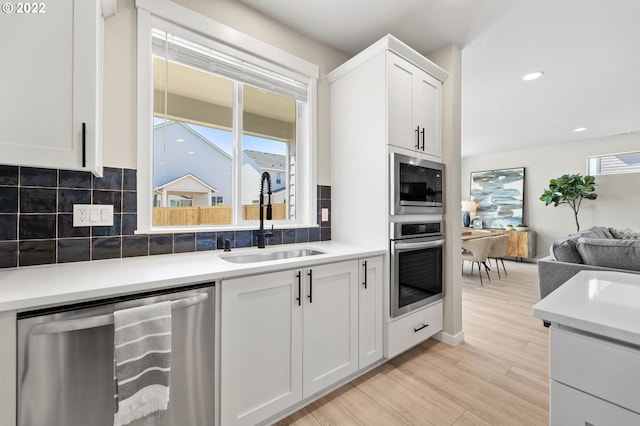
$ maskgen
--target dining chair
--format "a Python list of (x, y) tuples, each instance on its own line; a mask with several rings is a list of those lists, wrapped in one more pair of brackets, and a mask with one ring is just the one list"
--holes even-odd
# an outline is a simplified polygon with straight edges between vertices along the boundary
[(465, 261), (469, 261), (472, 263), (471, 272), (473, 275), (473, 265), (477, 263), (478, 267), (481, 286), (483, 285), (482, 276), (482, 270), (481, 266), (484, 266), (487, 277), (490, 281), (489, 271), (490, 269), (486, 262), (487, 262), (488, 256), (490, 252), (492, 242), (495, 237), (483, 237), (462, 241), (462, 245), (463, 251), (462, 255), (463, 267)]
[(504, 234), (493, 237), (493, 239), (488, 257), (490, 259), (494, 259), (496, 263), (496, 268), (498, 272), (499, 279), (501, 279), (500, 273), (500, 269), (498, 263), (498, 259), (502, 263), (502, 267), (506, 276), (507, 276), (507, 272), (503, 261), (509, 241), (509, 235)]

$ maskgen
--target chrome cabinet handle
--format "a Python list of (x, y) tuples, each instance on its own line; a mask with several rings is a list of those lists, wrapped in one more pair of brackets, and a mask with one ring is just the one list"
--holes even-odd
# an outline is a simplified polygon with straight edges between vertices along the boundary
[[(37, 335), (58, 333), (81, 330), (114, 324), (114, 314), (106, 314), (97, 316), (84, 318), (47, 322), (34, 325), (31, 330), (31, 335)], [(192, 306), (208, 300), (208, 293), (202, 293), (197, 295), (172, 302), (172, 311)]]

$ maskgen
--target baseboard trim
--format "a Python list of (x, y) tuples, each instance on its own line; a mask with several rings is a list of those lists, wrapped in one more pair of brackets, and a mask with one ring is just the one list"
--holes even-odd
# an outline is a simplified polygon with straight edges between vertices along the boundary
[(434, 335), (433, 338), (447, 344), (451, 346), (456, 346), (464, 341), (464, 331), (460, 331), (460, 332), (454, 335), (449, 334), (443, 331)]

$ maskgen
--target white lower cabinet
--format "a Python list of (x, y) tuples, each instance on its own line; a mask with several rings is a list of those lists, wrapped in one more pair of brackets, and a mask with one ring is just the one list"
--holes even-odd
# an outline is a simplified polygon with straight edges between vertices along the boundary
[(302, 307), (296, 302), (299, 292), (296, 271), (286, 271), (236, 279), (223, 280), (221, 291), (221, 341), (220, 345), (221, 379), (221, 425), (254, 425), (302, 400)]
[(358, 347), (359, 357), (359, 369), (365, 368), (373, 364), (383, 358), (383, 329), (384, 325), (383, 312), (383, 287), (384, 283), (383, 262), (382, 257), (376, 257), (360, 260), (359, 295), (358, 301), (359, 329)]
[(438, 301), (426, 307), (411, 313), (387, 324), (387, 334), (388, 338), (387, 357), (391, 358), (422, 342), (443, 329), (443, 310), (442, 301)]
[(307, 279), (303, 291), (306, 296), (303, 306), (303, 398), (308, 397), (356, 371), (358, 367), (358, 319), (357, 262), (351, 261), (327, 265), (323, 265), (303, 270)]
[(640, 350), (637, 346), (631, 345), (575, 330), (552, 325), (550, 331), (550, 426), (581, 425), (632, 425), (640, 424), (640, 400), (638, 396), (637, 387), (640, 380)]
[(227, 280), (223, 280), (221, 291), (221, 330), (220, 351), (221, 373), (221, 425), (252, 425), (262, 422), (357, 371), (358, 367), (358, 264), (356, 260)]
[(640, 415), (632, 411), (557, 382), (551, 379), (550, 386), (550, 426), (598, 426), (603, 425), (616, 426), (640, 425)]

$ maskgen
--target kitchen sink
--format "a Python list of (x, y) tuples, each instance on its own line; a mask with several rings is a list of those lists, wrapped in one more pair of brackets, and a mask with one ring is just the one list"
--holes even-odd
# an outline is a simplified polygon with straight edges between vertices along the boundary
[(311, 256), (325, 254), (325, 252), (313, 249), (290, 249), (292, 250), (278, 251), (274, 251), (263, 253), (251, 253), (235, 255), (220, 256), (220, 258), (228, 262), (237, 263), (250, 263), (270, 261), (287, 259)]

